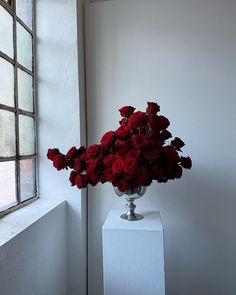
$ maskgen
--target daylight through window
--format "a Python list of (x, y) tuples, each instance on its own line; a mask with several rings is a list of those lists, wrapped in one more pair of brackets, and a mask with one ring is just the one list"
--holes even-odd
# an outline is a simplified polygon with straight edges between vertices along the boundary
[(36, 198), (36, 165), (35, 102), (35, 93), (34, 88), (35, 80), (34, 39), (35, 41), (34, 14), (34, 5), (32, 0), (0, 0), (0, 213), (2, 215), (23, 205)]

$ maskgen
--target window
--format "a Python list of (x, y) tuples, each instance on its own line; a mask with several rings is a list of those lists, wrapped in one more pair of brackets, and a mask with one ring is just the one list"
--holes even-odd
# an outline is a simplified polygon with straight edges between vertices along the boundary
[(36, 187), (36, 146), (35, 121), (36, 117), (35, 110), (35, 93), (34, 89), (35, 81), (35, 75), (34, 44), (35, 37), (34, 14), (34, 1), (30, 0), (0, 0), (0, 216), (5, 214), (34, 200), (37, 196)]

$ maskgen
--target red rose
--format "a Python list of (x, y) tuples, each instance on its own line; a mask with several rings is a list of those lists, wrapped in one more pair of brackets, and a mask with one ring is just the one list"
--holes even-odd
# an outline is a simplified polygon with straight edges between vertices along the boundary
[(168, 128), (168, 127), (170, 124), (169, 120), (165, 117), (163, 116), (159, 116), (158, 119), (158, 126), (159, 130), (162, 130)]
[(96, 186), (98, 183), (100, 179), (98, 175), (94, 174), (90, 174), (92, 175), (88, 175), (88, 183), (92, 185), (92, 186)]
[(185, 144), (180, 138), (176, 137), (175, 138), (175, 139), (171, 141), (171, 143), (177, 150), (181, 151), (181, 149)]
[(101, 150), (101, 146), (97, 144), (94, 144), (87, 148), (87, 157), (91, 158), (94, 157), (98, 156), (100, 154)]
[(122, 117), (129, 117), (134, 111), (136, 109), (131, 106), (125, 106), (120, 109), (119, 110), (120, 113)]
[(117, 158), (124, 158), (125, 157), (127, 153), (127, 149), (120, 149), (116, 151), (115, 154)]
[(88, 178), (87, 175), (86, 175), (81, 174), (77, 175), (75, 179), (75, 183), (79, 189), (81, 189), (87, 187), (88, 182)]
[(75, 170), (79, 173), (83, 172), (85, 168), (85, 164), (84, 161), (83, 161), (79, 158), (75, 158), (74, 160), (74, 164), (73, 166), (74, 170)]
[(99, 161), (99, 159), (97, 158), (95, 159), (91, 159), (87, 160), (86, 164), (86, 168), (87, 174), (94, 174), (98, 167)]
[(116, 135), (115, 137), (115, 132), (113, 131), (109, 131), (107, 132), (103, 135), (101, 140), (101, 144), (105, 145), (110, 146), (114, 143), (115, 139)]
[(177, 165), (175, 167), (175, 178), (179, 179), (179, 177), (180, 179), (182, 175), (182, 171), (183, 171), (181, 166)]
[(182, 169), (178, 164), (171, 162), (169, 162), (167, 168), (167, 177), (170, 179), (174, 180), (176, 178), (181, 178), (182, 174)]
[(103, 176), (107, 181), (111, 182), (112, 181), (113, 173), (111, 168), (108, 168), (103, 171)]
[(126, 124), (127, 120), (126, 116), (125, 118), (122, 118), (119, 122), (120, 125), (124, 126)]
[(146, 119), (146, 114), (143, 112), (139, 111), (134, 113), (129, 117), (128, 122), (129, 127), (138, 128)]
[(160, 134), (161, 139), (166, 140), (172, 137), (172, 134), (167, 130), (163, 130)]
[(138, 185), (142, 185), (147, 186), (151, 183), (151, 178), (147, 168), (145, 166), (141, 166), (137, 169), (136, 174), (136, 181), (135, 181)]
[(129, 138), (129, 140), (121, 141), (123, 140), (118, 140), (116, 141), (115, 148), (118, 148), (120, 150), (127, 150), (131, 148), (132, 148), (132, 142)]
[(144, 134), (136, 134), (138, 135), (134, 135), (132, 138), (132, 140), (134, 148), (137, 148), (138, 149), (147, 147), (149, 144), (149, 142), (147, 138)]
[(86, 150), (84, 146), (81, 146), (77, 151), (77, 155), (79, 156), (80, 155), (85, 154)]
[(158, 129), (158, 119), (159, 117), (157, 115), (153, 114), (149, 114), (148, 117), (148, 121), (151, 127), (155, 129)]
[(104, 156), (103, 161), (104, 166), (106, 167), (110, 167), (112, 164), (114, 160), (114, 155), (113, 154), (109, 154), (109, 155)]
[(77, 150), (75, 146), (71, 147), (73, 148), (69, 148), (71, 149), (67, 152), (66, 157), (68, 158), (72, 158), (76, 157), (77, 154)]
[(187, 169), (191, 169), (192, 165), (192, 162), (190, 157), (181, 157), (181, 165), (182, 167)]
[(132, 174), (135, 170), (137, 167), (138, 163), (137, 158), (131, 157), (126, 157), (123, 164), (123, 168), (124, 172), (126, 172), (128, 174)]
[(157, 162), (155, 162), (154, 164), (153, 162), (152, 169), (152, 173), (153, 179), (160, 180), (162, 179), (164, 174), (164, 170), (162, 166)]
[(160, 107), (157, 103), (151, 102), (146, 103), (148, 104), (148, 106), (146, 110), (146, 113), (149, 114), (155, 114), (160, 111)]
[(111, 182), (114, 187), (116, 187), (118, 183), (120, 180), (120, 176), (117, 174), (112, 174), (111, 178)]
[(116, 135), (119, 139), (124, 140), (129, 138), (130, 136), (130, 129), (128, 127), (124, 126), (120, 126), (116, 131)]
[(53, 161), (54, 156), (60, 154), (60, 153), (59, 149), (55, 148), (53, 149), (48, 149), (47, 156), (48, 159), (52, 161)]
[(166, 159), (172, 161), (177, 161), (179, 160), (179, 156), (177, 151), (176, 151), (174, 147), (170, 146), (164, 146), (162, 149), (162, 151)]
[(124, 179), (122, 178), (118, 181), (117, 186), (118, 190), (121, 192), (125, 192), (128, 188), (129, 187), (128, 182)]
[(71, 171), (69, 179), (70, 183), (71, 181), (71, 186), (75, 186), (75, 179), (78, 174), (77, 172), (73, 171)]
[(155, 137), (153, 137), (149, 139), (151, 145), (155, 147), (160, 147), (164, 144), (162, 140)]
[(137, 159), (138, 160), (140, 156), (140, 151), (136, 149), (130, 149), (127, 154), (127, 157), (132, 157)]
[(112, 167), (112, 172), (117, 174), (121, 172), (123, 168), (123, 160), (122, 158), (118, 158), (113, 162)]
[(128, 172), (130, 173), (126, 173), (122, 174), (125, 179), (129, 182), (129, 186), (132, 180), (133, 181), (135, 177), (135, 172), (137, 171), (133, 170), (131, 174), (131, 171)]
[(66, 166), (66, 159), (64, 155), (60, 154), (56, 155), (53, 158), (53, 165), (58, 171), (64, 169)]
[(146, 149), (144, 155), (147, 160), (154, 160), (160, 157), (160, 150), (158, 148), (154, 147), (149, 147), (151, 148)]

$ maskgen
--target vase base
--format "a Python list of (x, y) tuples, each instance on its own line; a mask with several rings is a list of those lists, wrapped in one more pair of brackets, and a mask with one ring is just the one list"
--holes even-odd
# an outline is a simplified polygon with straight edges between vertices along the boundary
[(141, 214), (137, 214), (133, 215), (122, 214), (120, 217), (123, 219), (130, 221), (135, 221), (143, 219), (143, 216)]

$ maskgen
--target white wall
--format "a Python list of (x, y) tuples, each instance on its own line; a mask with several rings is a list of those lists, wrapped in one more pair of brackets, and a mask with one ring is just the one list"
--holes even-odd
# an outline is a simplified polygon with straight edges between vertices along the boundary
[[(104, 131), (116, 128), (119, 119), (118, 108), (124, 105), (132, 105), (144, 111), (147, 101), (157, 99), (161, 106), (161, 113), (172, 120), (170, 130), (174, 136), (180, 136), (186, 143), (183, 154), (189, 154), (193, 161), (193, 169), (189, 172), (185, 172), (181, 180), (164, 184), (154, 183), (148, 190), (146, 194), (137, 204), (139, 211), (146, 209), (160, 210), (163, 220), (165, 232), (166, 290), (168, 295), (212, 295), (217, 294), (234, 295), (236, 288), (235, 274), (236, 270), (236, 233), (235, 229), (236, 219), (235, 149), (236, 141), (234, 127), (236, 119), (236, 61), (235, 57), (236, 47), (236, 2), (232, 0), (119, 0), (87, 4), (86, 44), (87, 50), (88, 138), (90, 144), (97, 142)], [(125, 202), (117, 198), (113, 192), (111, 185), (106, 184), (89, 190), (89, 295), (102, 295), (102, 264), (101, 227), (110, 209), (122, 208)]]
[[(7, 295), (67, 295), (67, 266), (66, 219), (66, 207), (64, 202), (62, 205), (58, 206), (49, 213), (5, 244), (0, 247), (0, 275), (1, 295)], [(35, 206), (33, 203), (27, 207)], [(20, 212), (15, 212), (14, 214), (19, 215)], [(5, 223), (5, 219), (0, 222)]]
[[(81, 60), (83, 53), (83, 43), (78, 49), (78, 40), (82, 41), (83, 24), (82, 13), (82, 1), (70, 0), (61, 0), (55, 1), (37, 0), (37, 41), (38, 75), (39, 147), (39, 193), (41, 198), (57, 198), (66, 199), (68, 203), (67, 222), (67, 266), (68, 295), (81, 294), (85, 294), (86, 284), (86, 242), (85, 235), (86, 229), (84, 210), (80, 210), (84, 207), (85, 198), (81, 198), (82, 194), (75, 187), (71, 187), (68, 180), (69, 176), (69, 171), (58, 172), (52, 167), (52, 163), (46, 158), (48, 148), (57, 147), (65, 154), (71, 146), (83, 144), (85, 136), (83, 124), (84, 117), (83, 104), (83, 81), (82, 77), (83, 69), (83, 63)], [(77, 16), (79, 20), (79, 26), (77, 31)], [(79, 71), (81, 74), (81, 82), (79, 79)]]

